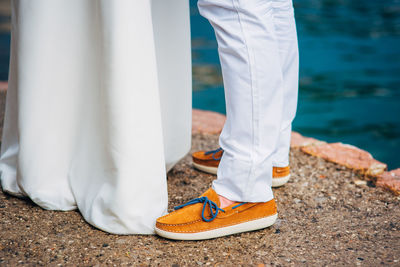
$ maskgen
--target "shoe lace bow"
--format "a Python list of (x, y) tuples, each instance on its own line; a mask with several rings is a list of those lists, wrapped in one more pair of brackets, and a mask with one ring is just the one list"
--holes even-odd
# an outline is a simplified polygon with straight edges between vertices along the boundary
[[(199, 203), (203, 203), (202, 214), (202, 219), (207, 222), (209, 222), (215, 219), (220, 211), (224, 212), (226, 211), (220, 208), (219, 208), (217, 204), (206, 197), (202, 197), (194, 199), (193, 199), (184, 204), (174, 207), (174, 210), (177, 210), (189, 205), (191, 205)], [(205, 216), (205, 210), (207, 206), (208, 205), (211, 217), (208, 220)]]
[(217, 158), (215, 158), (216, 154), (221, 151), (223, 151), (223, 150), (221, 147), (215, 150), (208, 151), (203, 154), (208, 155), (212, 154), (212, 158), (215, 160), (220, 160), (222, 158), (222, 154), (221, 153), (221, 157)]

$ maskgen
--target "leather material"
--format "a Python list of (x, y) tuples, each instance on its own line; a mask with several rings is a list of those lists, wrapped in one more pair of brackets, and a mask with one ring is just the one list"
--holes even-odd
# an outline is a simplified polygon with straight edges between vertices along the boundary
[[(197, 151), (192, 154), (192, 158), (194, 163), (208, 167), (218, 167), (220, 162), (220, 160), (216, 160), (214, 159), (212, 154), (205, 155), (206, 151)], [(280, 178), (288, 176), (290, 173), (290, 166), (285, 166), (287, 167), (273, 167), (273, 178)], [(214, 154), (214, 157), (218, 159), (222, 157), (223, 152), (222, 150)]]
[[(220, 160), (216, 160), (214, 159), (212, 154), (205, 155), (206, 151), (197, 151), (199, 152), (194, 152), (192, 155), (193, 162), (197, 163), (198, 164), (204, 165), (208, 167), (218, 167)], [(217, 159), (221, 158), (223, 153), (222, 149), (221, 151), (218, 152), (214, 154), (214, 157)]]
[(290, 173), (290, 166), (285, 166), (287, 167), (273, 167), (273, 178), (280, 178), (288, 176)]
[[(194, 233), (212, 230), (242, 223), (275, 215), (277, 212), (276, 202), (273, 198), (272, 200), (264, 203), (247, 203), (235, 208), (233, 208), (241, 203), (236, 203), (228, 207), (224, 208), (225, 212), (220, 211), (215, 219), (210, 222), (207, 222), (203, 220), (201, 215), (203, 207), (203, 203), (199, 203), (187, 206), (181, 209), (172, 212), (158, 219), (156, 223), (156, 227), (161, 230), (170, 232), (181, 233)], [(220, 206), (218, 196), (214, 190), (210, 188), (201, 196), (205, 196)], [(211, 218), (208, 205), (205, 210), (205, 218)]]

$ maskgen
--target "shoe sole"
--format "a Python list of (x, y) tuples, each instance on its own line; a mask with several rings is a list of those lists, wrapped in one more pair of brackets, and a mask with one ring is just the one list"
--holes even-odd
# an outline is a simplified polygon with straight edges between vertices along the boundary
[(211, 239), (224, 236), (245, 232), (253, 231), (263, 229), (268, 227), (274, 224), (277, 218), (278, 214), (275, 214), (270, 216), (246, 222), (217, 229), (195, 233), (182, 233), (170, 232), (159, 229), (156, 226), (155, 231), (158, 235), (168, 239), (179, 240), (202, 240)]
[[(211, 167), (198, 164), (193, 162), (193, 166), (197, 169), (204, 172), (215, 175), (217, 175), (217, 173), (218, 167)], [(284, 177), (276, 178), (274, 178), (272, 180), (272, 187), (278, 187), (282, 186), (288, 182), (290, 178), (290, 174)]]
[(199, 164), (193, 162), (193, 166), (197, 169), (204, 172), (211, 174), (217, 175), (217, 173), (218, 167), (212, 167), (206, 166)]
[(276, 188), (277, 187), (283, 186), (285, 184), (289, 181), (291, 175), (290, 174), (288, 175), (283, 177), (277, 178), (273, 178), (272, 181), (272, 187)]

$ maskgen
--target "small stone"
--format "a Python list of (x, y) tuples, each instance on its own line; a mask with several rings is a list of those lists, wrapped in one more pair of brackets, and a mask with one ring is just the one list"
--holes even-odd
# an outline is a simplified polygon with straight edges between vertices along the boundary
[(280, 219), (277, 219), (274, 225), (277, 229), (278, 228), (283, 224), (284, 220)]
[(355, 184), (360, 186), (365, 185), (367, 185), (367, 181), (363, 180), (355, 180), (354, 183)]
[(119, 239), (115, 242), (118, 244), (124, 244), (128, 241), (124, 239), (123, 239)]
[(326, 197), (315, 197), (314, 200), (319, 203), (322, 203), (326, 201)]

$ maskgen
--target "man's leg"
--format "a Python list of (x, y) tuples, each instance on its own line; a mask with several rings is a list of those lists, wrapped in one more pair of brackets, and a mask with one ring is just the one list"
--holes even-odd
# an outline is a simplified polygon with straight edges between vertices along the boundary
[(292, 0), (273, 0), (273, 12), (276, 36), (279, 43), (279, 52), (282, 66), (283, 84), (284, 97), (283, 104), (283, 109), (281, 129), (276, 151), (273, 155), (273, 166), (278, 167), (284, 167), (289, 165), (289, 154), (292, 123), (296, 113), (298, 90), (298, 72), (299, 64), (297, 36)]
[(278, 141), (281, 127), (283, 104), (283, 83), (278, 42), (273, 17), (273, 0), (200, 0), (198, 4), (201, 15), (207, 18), (214, 28), (216, 34), (224, 82), (227, 111), (227, 120), (220, 137), (220, 144), (224, 151), (218, 170), (218, 178), (213, 184), (214, 191), (232, 201), (259, 202), (265, 202), (271, 200), (273, 196), (271, 188), (273, 155)]
[(283, 82), (279, 51), (272, 11), (272, 0), (198, 0), (200, 13), (210, 21), (216, 32), (224, 81), (227, 110), (227, 120), (220, 137), (220, 144), (224, 151), (218, 171), (218, 179), (213, 183), (213, 187), (206, 191), (202, 196), (177, 207), (175, 211), (157, 220), (155, 229), (157, 234), (167, 238), (183, 240), (193, 240), (206, 239), (265, 228), (273, 224), (277, 217), (277, 211), (271, 188), (273, 155), (279, 138), (283, 108)]
[[(290, 176), (289, 166), (289, 155), (291, 131), (291, 124), (295, 115), (297, 106), (298, 84), (298, 51), (296, 27), (295, 25), (293, 4), (291, 0), (271, 0), (272, 4), (272, 11), (276, 37), (279, 45), (279, 53), (281, 65), (281, 69), (283, 80), (283, 90), (284, 94), (283, 101), (283, 106), (282, 121), (279, 139), (276, 145), (276, 149), (272, 156), (274, 169), (272, 186), (275, 187), (281, 186), (287, 182)], [(221, 158), (222, 150), (215, 153), (204, 151), (198, 151), (193, 154), (193, 164), (196, 168), (209, 173), (216, 174), (219, 163), (215, 158)]]

